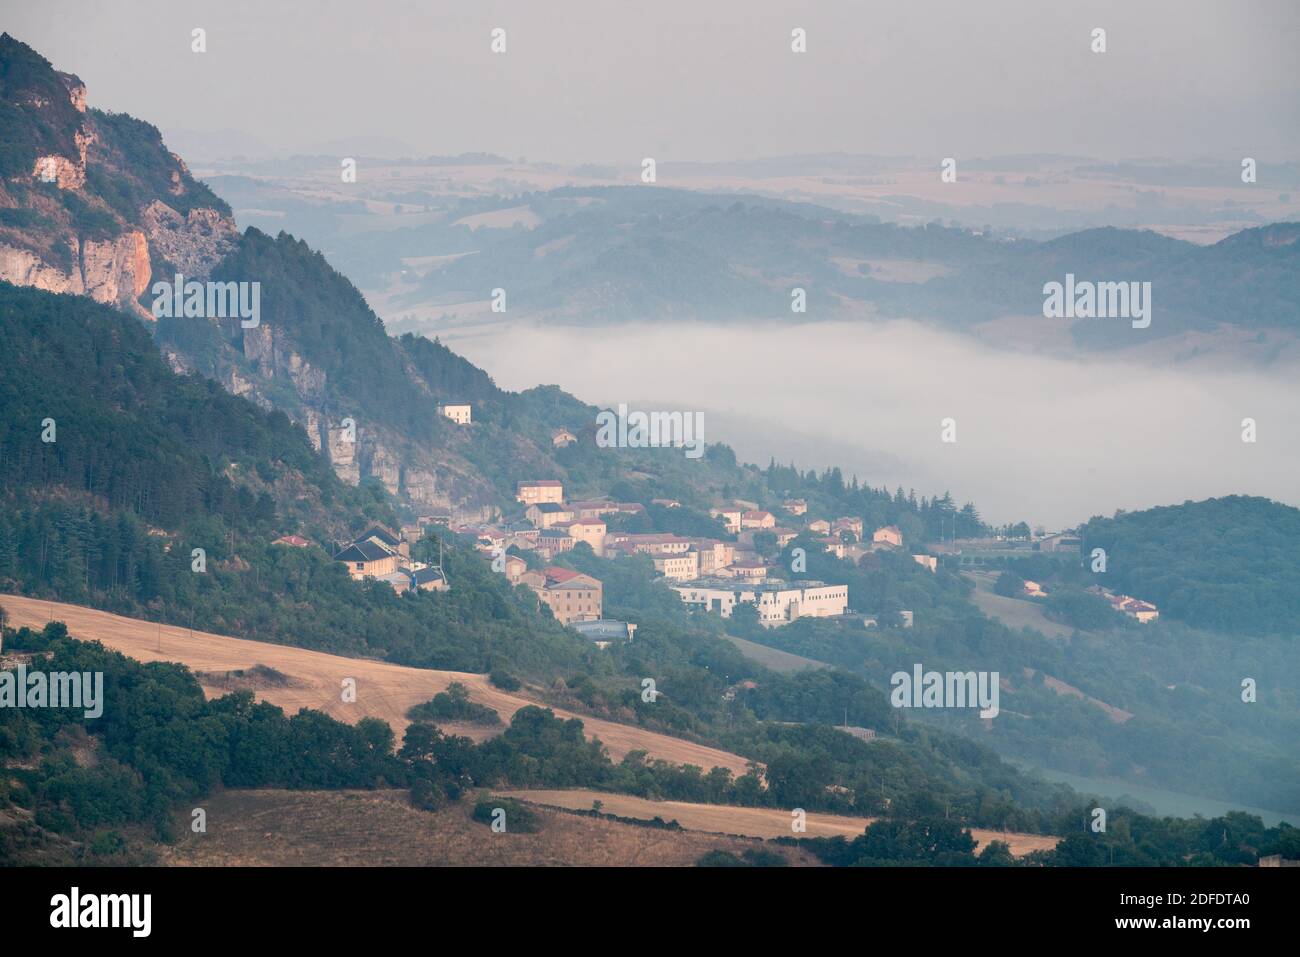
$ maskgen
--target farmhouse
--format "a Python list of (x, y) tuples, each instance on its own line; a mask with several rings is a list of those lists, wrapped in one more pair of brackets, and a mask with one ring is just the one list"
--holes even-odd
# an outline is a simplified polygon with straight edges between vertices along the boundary
[(363, 539), (344, 548), (334, 556), (335, 560), (345, 563), (350, 576), (355, 580), (371, 577), (379, 578), (397, 572), (399, 555), (394, 551), (370, 539)]

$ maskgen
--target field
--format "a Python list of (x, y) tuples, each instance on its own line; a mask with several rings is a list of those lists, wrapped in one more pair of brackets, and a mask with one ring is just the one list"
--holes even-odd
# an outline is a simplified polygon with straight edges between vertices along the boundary
[(787, 673), (814, 668), (825, 668), (830, 666), (825, 663), (730, 635), (724, 636), (741, 651), (744, 656), (776, 672)]
[[(602, 812), (623, 817), (651, 819), (657, 816), (667, 821), (675, 820), (688, 830), (753, 837), (767, 839), (792, 836), (792, 814), (785, 809), (750, 808), (671, 801), (656, 801), (628, 795), (610, 794), (584, 789), (562, 790), (526, 789), (501, 793), (532, 804), (586, 810), (597, 800), (602, 801)], [(850, 838), (860, 835), (875, 818), (807, 813), (807, 837), (833, 837), (839, 835)], [(1005, 840), (1014, 856), (1055, 847), (1060, 838), (1040, 835), (972, 829), (972, 835), (980, 847), (992, 840)]]
[(1001, 622), (1009, 628), (1016, 630), (1031, 628), (1051, 639), (1069, 638), (1074, 629), (1046, 618), (1041, 605), (1031, 601), (998, 595), (991, 590), (997, 574), (985, 572), (964, 572), (966, 576), (975, 584), (975, 589), (971, 597), (981, 612)]
[[(180, 866), (690, 866), (711, 849), (737, 853), (763, 846), (761, 841), (686, 831), (672, 831), (574, 815), (551, 809), (537, 809), (538, 827), (534, 833), (495, 833), (485, 824), (471, 819), (475, 798), (467, 794), (460, 802), (433, 813), (413, 809), (406, 801), (406, 792), (235, 790), (212, 795), (201, 804), (207, 813), (207, 833), (193, 834), (187, 814), (178, 820), (179, 844), (159, 850), (159, 864)], [(794, 865), (816, 865), (815, 859), (804, 851), (770, 847)]]
[[(257, 642), (128, 618), (80, 606), (0, 594), (0, 605), (8, 612), (10, 626), (41, 628), (51, 620), (63, 621), (73, 637), (101, 641), (105, 646), (144, 662), (160, 660), (178, 662), (206, 676), (204, 690), (211, 698), (226, 693), (214, 676), (262, 665), (282, 674), (285, 680), (250, 684), (257, 697), (293, 713), (302, 708), (318, 709), (350, 724), (368, 716), (388, 721), (400, 738), (408, 723), (405, 712), (457, 681), (467, 686), (472, 700), (496, 710), (505, 723), (519, 708), (542, 703), (524, 694), (504, 692), (489, 683), (485, 675), (412, 668), (374, 660), (342, 657), (288, 646)], [(553, 708), (557, 717), (582, 719), (587, 736), (599, 738), (615, 762), (632, 750), (643, 750), (653, 757), (680, 764), (694, 764), (706, 770), (719, 765), (740, 776), (747, 771), (748, 759), (725, 751), (647, 730)], [(445, 728), (478, 740), (500, 732), (501, 728), (460, 725)], [(340, 688), (347, 677), (356, 681), (356, 702), (343, 702)]]

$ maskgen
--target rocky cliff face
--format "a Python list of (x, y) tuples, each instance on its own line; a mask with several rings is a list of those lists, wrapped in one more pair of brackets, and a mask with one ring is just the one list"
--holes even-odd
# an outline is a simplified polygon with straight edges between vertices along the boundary
[[(6, 138), (13, 137), (0, 176), (0, 279), (51, 291), (83, 295), (153, 318), (137, 299), (148, 290), (155, 267), (167, 265), (201, 280), (234, 245), (239, 234), (227, 206), (192, 178), (180, 159), (165, 151), (156, 130), (130, 118), (86, 109), (87, 87), (74, 75), (55, 71), (32, 50), (6, 34), (0, 37), (0, 61), (5, 66), (0, 95), (6, 109)], [(166, 201), (155, 197), (157, 182), (166, 183)], [(148, 155), (139, 156), (141, 131)]]
[[(485, 518), (493, 513), (497, 494), (490, 481), (458, 450), (469, 437), (437, 418), (438, 399), (461, 398), (466, 375), (490, 382), (480, 370), (460, 370), (454, 387), (438, 382), (433, 367), (418, 368), (384, 329), (354, 287), (296, 239), (239, 232), (228, 206), (192, 175), (181, 158), (167, 150), (156, 128), (128, 116), (87, 108), (87, 88), (75, 75), (59, 72), (26, 45), (0, 34), (0, 115), (5, 143), (0, 152), (0, 280), (114, 304), (152, 323), (152, 283), (182, 274), (185, 280), (258, 281), (263, 290), (261, 322), (248, 328), (229, 318), (165, 318), (156, 324), (156, 340), (174, 371), (205, 375), (265, 408), (280, 409), (301, 426), (341, 479), (354, 485), (371, 478), (418, 509), (449, 509), (466, 518)], [(212, 323), (200, 332), (193, 323)]]

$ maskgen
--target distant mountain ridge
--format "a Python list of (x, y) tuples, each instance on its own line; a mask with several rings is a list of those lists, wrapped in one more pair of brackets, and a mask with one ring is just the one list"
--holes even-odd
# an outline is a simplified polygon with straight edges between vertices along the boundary
[[(687, 319), (744, 321), (759, 318), (799, 321), (907, 316), (961, 329), (1011, 316), (1043, 317), (1045, 283), (1063, 281), (1067, 273), (1095, 282), (1151, 282), (1155, 321), (1138, 337), (1120, 323), (1078, 321), (1069, 329), (1081, 349), (1123, 348), (1157, 338), (1227, 326), (1249, 332), (1300, 333), (1300, 223), (1280, 223), (1248, 229), (1206, 247), (1147, 231), (1110, 228), (1089, 229), (1047, 242), (1000, 240), (972, 230), (945, 226), (905, 227), (802, 204), (686, 192), (660, 187), (612, 186), (562, 189), (501, 202), (525, 203), (543, 222), (529, 230), (477, 230), (460, 241), (476, 255), (459, 257), (429, 272), (406, 302), (454, 302), (484, 298), (485, 291), (509, 276), (512, 311), (585, 323)], [(806, 312), (791, 311), (791, 291), (798, 286), (807, 292)], [(452, 228), (431, 226), (409, 231), (424, 234), (451, 240)], [(368, 240), (380, 246), (397, 247), (393, 237), (380, 234)]]

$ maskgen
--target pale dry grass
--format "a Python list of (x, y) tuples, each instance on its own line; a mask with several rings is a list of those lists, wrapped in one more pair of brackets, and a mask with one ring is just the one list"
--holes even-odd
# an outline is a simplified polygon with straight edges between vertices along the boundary
[[(144, 662), (160, 660), (178, 662), (196, 672), (221, 673), (264, 665), (284, 674), (290, 682), (282, 687), (257, 687), (254, 695), (293, 714), (302, 707), (319, 710), (351, 724), (367, 716), (387, 721), (400, 738), (409, 722), (405, 715), (412, 706), (427, 701), (455, 681), (466, 685), (472, 700), (495, 710), (506, 724), (519, 708), (542, 703), (524, 694), (504, 692), (489, 683), (486, 675), (414, 668), (368, 659), (349, 658), (295, 647), (253, 641), (137, 620), (85, 607), (0, 594), (0, 605), (8, 611), (11, 627), (42, 628), (51, 618), (64, 622), (73, 637), (100, 641), (107, 647)], [(748, 768), (747, 759), (735, 754), (649, 730), (551, 708), (559, 718), (580, 718), (589, 737), (599, 738), (615, 762), (632, 750), (644, 750), (652, 757), (679, 764), (694, 764), (706, 770), (719, 765), (741, 776)], [(501, 728), (457, 724), (456, 731), (479, 741), (501, 732)], [(342, 701), (342, 683), (347, 677), (356, 681), (356, 702)], [(225, 693), (224, 689), (204, 686), (205, 693), (214, 698)]]
[[(538, 809), (535, 833), (493, 833), (486, 824), (472, 820), (475, 795), (465, 795), (460, 802), (433, 813), (416, 810), (407, 803), (406, 792), (237, 790), (211, 795), (201, 803), (207, 813), (207, 832), (198, 836), (190, 831), (188, 814), (178, 824), (181, 841), (160, 851), (160, 863), (172, 866), (691, 866), (708, 851), (721, 850), (736, 854), (762, 846), (758, 840), (652, 828), (569, 814), (550, 809)], [(816, 861), (808, 852), (782, 847), (773, 849), (794, 865), (816, 865)]]
[[(753, 808), (671, 801), (656, 801), (628, 795), (606, 793), (584, 789), (522, 789), (500, 793), (534, 804), (584, 810), (591, 809), (593, 801), (601, 801), (603, 813), (649, 820), (657, 816), (667, 821), (676, 820), (684, 829), (762, 838), (793, 837), (791, 812), (783, 809)], [(862, 833), (876, 818), (813, 813), (806, 813), (806, 837), (843, 837), (851, 839)], [(1032, 851), (1053, 849), (1059, 841), (1058, 837), (980, 829), (970, 829), (978, 849), (993, 839), (1008, 843), (1013, 855), (1022, 856)]]

